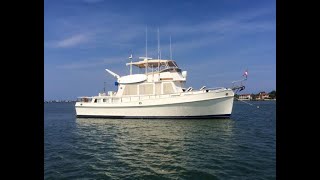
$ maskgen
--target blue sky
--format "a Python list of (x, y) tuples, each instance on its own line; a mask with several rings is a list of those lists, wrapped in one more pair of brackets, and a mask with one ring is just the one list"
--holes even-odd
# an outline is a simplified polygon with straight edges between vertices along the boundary
[(142, 1), (106, 0), (44, 0), (44, 96), (45, 100), (64, 99), (72, 100), (85, 95), (91, 96), (103, 91), (104, 81), (108, 90), (116, 90), (114, 83), (115, 79), (104, 70), (107, 68), (121, 75), (129, 74), (129, 67), (125, 66), (131, 51), (135, 60), (140, 56), (145, 56), (145, 30), (148, 26), (148, 56), (157, 58), (157, 28), (160, 28), (160, 38), (162, 59), (169, 59), (169, 38), (172, 37), (172, 43), (173, 59), (176, 60), (181, 69), (188, 71), (187, 86), (191, 86), (197, 89), (205, 85), (209, 87), (230, 87), (232, 81), (241, 79), (244, 71), (248, 68), (248, 80), (246, 84), (246, 89), (241, 93), (256, 93), (262, 91), (269, 92), (276, 89), (276, 0), (255, 1), (251, 0), (203, 0), (199, 1), (181, 0)]

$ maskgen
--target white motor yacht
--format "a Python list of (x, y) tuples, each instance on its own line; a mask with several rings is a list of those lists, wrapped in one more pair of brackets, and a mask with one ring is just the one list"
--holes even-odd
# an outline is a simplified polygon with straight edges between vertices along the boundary
[[(191, 87), (185, 87), (187, 79), (187, 72), (180, 69), (174, 60), (154, 59), (146, 57), (141, 57), (138, 61), (125, 64), (130, 67), (130, 75), (121, 76), (107, 69), (105, 70), (116, 78), (117, 92), (109, 91), (106, 93), (100, 93), (96, 96), (84, 97), (79, 97), (75, 105), (76, 113), (77, 117), (112, 118), (169, 118), (173, 119), (178, 118), (227, 118), (231, 116), (234, 99), (234, 89), (221, 87), (215, 88), (208, 88), (204, 86), (198, 90)], [(145, 73), (132, 74), (132, 65), (140, 69)]]

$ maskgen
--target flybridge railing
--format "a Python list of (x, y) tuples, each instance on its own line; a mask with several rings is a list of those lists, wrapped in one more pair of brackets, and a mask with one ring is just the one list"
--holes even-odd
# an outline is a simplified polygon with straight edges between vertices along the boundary
[[(223, 87), (217, 87), (215, 88), (209, 88), (201, 90), (195, 90), (186, 92), (174, 93), (169, 94), (151, 95), (142, 95), (126, 96), (122, 97), (110, 96), (98, 96), (90, 97), (78, 98), (81, 99), (77, 102), (88, 103), (117, 103), (128, 102), (144, 100), (155, 99), (161, 99), (173, 97), (182, 96), (186, 96), (191, 95), (204, 93), (211, 92), (220, 92), (228, 90), (231, 90)], [(90, 99), (90, 101), (87, 100)]]

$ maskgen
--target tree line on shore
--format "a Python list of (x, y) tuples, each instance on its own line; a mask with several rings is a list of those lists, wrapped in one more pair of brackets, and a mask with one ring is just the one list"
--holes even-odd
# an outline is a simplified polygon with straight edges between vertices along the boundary
[[(260, 92), (256, 94), (250, 94), (251, 100), (256, 100), (271, 99), (276, 99), (276, 92), (277, 91), (273, 90), (272, 91), (268, 93), (262, 92)], [(240, 98), (238, 97), (244, 94), (235, 94), (235, 98), (238, 99)], [(249, 95), (248, 93), (247, 95)]]

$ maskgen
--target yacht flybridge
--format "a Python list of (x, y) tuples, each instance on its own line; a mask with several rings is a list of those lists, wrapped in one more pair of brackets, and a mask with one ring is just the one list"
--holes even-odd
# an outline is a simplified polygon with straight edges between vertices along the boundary
[[(154, 59), (143, 57), (138, 61), (125, 64), (130, 67), (130, 74), (125, 76), (121, 76), (107, 69), (105, 70), (116, 78), (117, 92), (109, 91), (106, 93), (100, 93), (96, 96), (86, 97), (79, 97), (75, 105), (76, 113), (77, 117), (126, 118), (228, 118), (231, 114), (233, 105), (234, 93), (232, 89), (220, 87), (216, 88), (207, 88), (204, 86), (198, 90), (185, 86), (187, 78), (187, 72), (180, 69), (174, 60)], [(132, 65), (145, 71), (144, 73), (132, 74)]]

